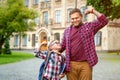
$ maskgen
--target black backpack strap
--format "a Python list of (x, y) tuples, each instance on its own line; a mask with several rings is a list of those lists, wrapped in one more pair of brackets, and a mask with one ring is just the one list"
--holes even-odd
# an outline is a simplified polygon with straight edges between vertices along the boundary
[(66, 66), (65, 61), (65, 56), (61, 54), (62, 60), (60, 72), (59, 74), (64, 73), (64, 71)]
[[(49, 50), (47, 55), (46, 53), (46, 58), (44, 66), (44, 70), (45, 70), (48, 64), (49, 58), (50, 60), (50, 56), (51, 54)], [(43, 76), (44, 72), (42, 75), (42, 80), (43, 78)]]
[(48, 53), (46, 57), (44, 69), (46, 69), (50, 56), (50, 55), (51, 54), (49, 50)]

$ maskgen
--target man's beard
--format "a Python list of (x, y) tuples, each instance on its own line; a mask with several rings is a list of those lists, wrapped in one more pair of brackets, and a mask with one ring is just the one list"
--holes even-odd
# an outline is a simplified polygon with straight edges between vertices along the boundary
[(82, 23), (81, 21), (78, 25), (74, 25), (74, 27), (78, 28), (79, 27), (83, 24)]

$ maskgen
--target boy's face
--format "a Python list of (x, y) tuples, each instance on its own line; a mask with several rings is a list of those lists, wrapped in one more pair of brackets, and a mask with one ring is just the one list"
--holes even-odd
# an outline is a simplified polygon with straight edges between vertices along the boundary
[(53, 50), (58, 50), (58, 52), (61, 48), (60, 42), (56, 40), (55, 41), (51, 43), (50, 48)]

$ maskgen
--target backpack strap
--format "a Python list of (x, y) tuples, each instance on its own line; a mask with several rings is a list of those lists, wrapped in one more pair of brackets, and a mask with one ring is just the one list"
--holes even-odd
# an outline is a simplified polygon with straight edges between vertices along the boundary
[(48, 49), (48, 53), (46, 57), (44, 69), (46, 69), (50, 56), (50, 54), (51, 54), (49, 50)]
[[(50, 60), (50, 56), (51, 54), (49, 50), (47, 55), (46, 53), (46, 58), (44, 66), (44, 70), (45, 70), (48, 64), (49, 58)], [(43, 71), (42, 78), (43, 80), (43, 75), (44, 73)]]
[(62, 60), (60, 72), (59, 74), (64, 73), (64, 71), (66, 66), (65, 61), (65, 56), (61, 54)]

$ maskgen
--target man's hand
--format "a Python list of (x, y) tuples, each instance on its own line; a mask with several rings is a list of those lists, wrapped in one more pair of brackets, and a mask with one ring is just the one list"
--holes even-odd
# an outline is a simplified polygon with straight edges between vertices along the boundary
[(85, 14), (87, 14), (94, 13), (94, 8), (90, 6), (86, 9)]
[(97, 16), (98, 17), (100, 17), (102, 14), (94, 9), (92, 6), (88, 6), (88, 7), (85, 12), (86, 15), (91, 13)]

